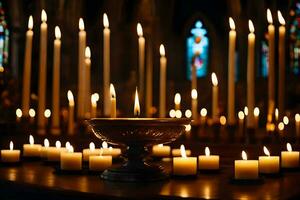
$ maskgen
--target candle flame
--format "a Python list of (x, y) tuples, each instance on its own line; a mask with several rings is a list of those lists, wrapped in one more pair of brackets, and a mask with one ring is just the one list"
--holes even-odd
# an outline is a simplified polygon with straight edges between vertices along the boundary
[(280, 11), (278, 9), (277, 13), (278, 15), (278, 19), (281, 25), (285, 25), (286, 24), (285, 20), (282, 15)]
[(67, 141), (65, 145), (66, 149), (68, 150), (71, 145), (69, 141)]
[(103, 16), (103, 25), (105, 28), (109, 28), (109, 22), (108, 17), (106, 13), (104, 13)]
[(60, 39), (61, 37), (61, 32), (59, 26), (55, 26), (55, 37), (56, 39)]
[(275, 108), (275, 116), (277, 120), (279, 116), (279, 109), (277, 108)]
[(85, 49), (85, 57), (87, 58), (91, 58), (91, 51), (89, 46), (88, 45)]
[(99, 101), (99, 94), (97, 93), (93, 93), (94, 97), (96, 101)]
[(43, 9), (41, 13), (41, 20), (42, 22), (46, 22), (47, 20), (47, 15), (44, 9)]
[(175, 117), (177, 118), (181, 118), (182, 116), (182, 112), (180, 110), (176, 110), (175, 113)]
[(72, 92), (70, 91), (72, 90), (68, 90), (67, 95), (69, 103), (70, 106), (74, 106), (74, 97)]
[(180, 93), (176, 93), (174, 97), (174, 103), (177, 105), (181, 103), (181, 97)]
[(115, 89), (113, 84), (110, 84), (110, 92), (111, 98), (116, 98), (116, 94)]
[(191, 94), (192, 99), (197, 99), (198, 93), (197, 95), (197, 90), (196, 89), (192, 89)]
[(80, 18), (79, 21), (79, 30), (82, 31), (85, 29), (84, 22), (82, 18)]
[(221, 116), (219, 120), (221, 125), (226, 125), (226, 122), (227, 120), (225, 116)]
[(30, 31), (33, 27), (33, 19), (32, 15), (31, 15), (28, 20), (28, 29), (30, 29)]
[(218, 80), (216, 74), (214, 72), (211, 74), (211, 78), (213, 86), (217, 86), (218, 84)]
[(206, 108), (202, 108), (200, 111), (200, 115), (203, 117), (206, 117), (207, 115), (207, 109)]
[(242, 154), (242, 158), (243, 160), (247, 160), (247, 155), (245, 151), (243, 149)]
[(134, 116), (139, 116), (140, 114), (140, 107), (138, 93), (137, 89), (136, 87), (135, 95), (134, 110)]
[(176, 115), (176, 111), (173, 109), (172, 108), (169, 112), (169, 116), (172, 118), (174, 118)]
[(74, 151), (74, 149), (72, 145), (70, 145), (68, 149), (67, 149), (69, 153), (73, 153)]
[(32, 135), (30, 135), (29, 138), (29, 144), (32, 145), (34, 144), (34, 139)]
[(96, 150), (95, 149), (95, 145), (92, 141), (89, 145), (89, 149), (92, 151)]
[(269, 24), (272, 24), (273, 23), (272, 14), (270, 10), (271, 9), (267, 9), (267, 20)]
[(55, 147), (59, 149), (60, 147), (61, 149), (61, 142), (60, 141), (56, 141), (55, 146), (57, 146)]
[(14, 146), (13, 142), (11, 141), (10, 140), (10, 145), (9, 145), (11, 152), (13, 150)]
[(97, 99), (95, 95), (93, 93), (91, 96), (91, 103), (92, 105), (96, 105), (97, 103)]
[(286, 125), (290, 124), (289, 123), (289, 118), (286, 116), (284, 116), (283, 119), (283, 123)]
[(161, 58), (162, 57), (166, 56), (165, 55), (165, 48), (163, 44), (161, 44), (159, 50)]
[(267, 149), (265, 145), (263, 148), (263, 150), (265, 154), (266, 155), (270, 157), (270, 153), (268, 149)]
[(260, 113), (260, 111), (258, 107), (255, 107), (254, 110), (254, 116), (258, 117)]
[(30, 108), (29, 111), (29, 116), (33, 118), (34, 116), (35, 118), (36, 113), (34, 109), (32, 108)]
[(163, 147), (163, 144), (159, 144), (156, 146), (160, 147)]
[(252, 34), (254, 31), (255, 31), (253, 23), (250, 19), (248, 22), (249, 30)]
[(137, 33), (139, 37), (142, 37), (143, 35), (143, 31), (142, 27), (140, 23), (137, 23)]
[(229, 17), (229, 25), (231, 29), (231, 30), (235, 30), (235, 23), (232, 17)]
[(287, 150), (287, 151), (292, 152), (292, 147), (290, 143), (288, 143), (286, 144)]
[(47, 118), (49, 118), (51, 116), (51, 112), (50, 109), (46, 109), (44, 112), (44, 116)]
[(44, 140), (44, 147), (48, 148), (50, 146), (49, 141), (46, 137)]
[(185, 112), (186, 119), (187, 118), (191, 118), (192, 114), (191, 110), (189, 109), (188, 108)]
[(19, 118), (23, 117), (22, 116), (22, 111), (19, 107), (17, 110), (16, 108), (16, 116)]
[(104, 149), (108, 148), (108, 145), (106, 141), (105, 141), (103, 142), (102, 143), (102, 148)]
[(295, 120), (296, 122), (300, 122), (300, 114), (298, 113), (296, 114), (295, 115)]
[(244, 108), (244, 112), (245, 116), (248, 116), (248, 107), (246, 105)]
[(241, 120), (243, 120), (245, 116), (243, 111), (239, 111), (238, 114), (238, 118)]
[(284, 130), (284, 126), (285, 126), (283, 122), (281, 122), (278, 124), (278, 128), (281, 132), (282, 131)]
[(180, 146), (181, 157), (186, 158), (187, 158), (185, 148), (185, 146), (183, 145)]
[(210, 151), (209, 147), (205, 147), (205, 154), (206, 156), (210, 156)]
[(191, 131), (191, 125), (189, 124), (187, 125), (185, 125), (185, 131), (187, 132)]

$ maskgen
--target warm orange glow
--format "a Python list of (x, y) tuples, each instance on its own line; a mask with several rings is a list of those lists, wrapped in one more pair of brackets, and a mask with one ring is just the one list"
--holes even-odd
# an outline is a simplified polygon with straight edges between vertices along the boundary
[(89, 149), (92, 151), (96, 150), (95, 149), (95, 145), (92, 141), (89, 145)]
[(70, 145), (68, 149), (67, 149), (69, 153), (73, 153), (74, 151), (74, 149), (72, 145)]
[(69, 90), (68, 89), (67, 95), (69, 103), (69, 106), (74, 106), (74, 98), (73, 93)]
[(138, 23), (137, 26), (137, 33), (139, 37), (142, 37), (143, 35), (143, 31), (142, 27), (140, 23)]
[(44, 116), (47, 118), (49, 118), (51, 116), (51, 112), (50, 109), (46, 109), (44, 112)]
[(254, 116), (258, 117), (260, 113), (260, 111), (258, 107), (255, 107), (254, 110)]
[(85, 49), (85, 57), (89, 59), (91, 58), (91, 51), (89, 46), (88, 45)]
[(267, 9), (267, 20), (269, 24), (272, 24), (273, 23), (272, 14), (270, 10), (271, 9)]
[(287, 151), (292, 152), (292, 147), (290, 143), (287, 143), (286, 145), (287, 147)]
[(229, 18), (229, 25), (231, 29), (231, 30), (235, 30), (235, 24), (234, 20), (230, 17)]
[(181, 103), (181, 97), (180, 93), (176, 93), (174, 97), (174, 103), (177, 105)]
[(280, 11), (277, 11), (278, 17), (278, 19), (281, 25), (285, 25), (286, 24), (285, 20), (282, 15)]
[(226, 121), (227, 121), (225, 116), (221, 116), (220, 119), (220, 124), (222, 125), (226, 125)]
[(112, 84), (110, 84), (110, 92), (111, 98), (116, 98), (116, 93), (115, 92), (114, 85)]
[(181, 118), (182, 116), (182, 112), (180, 110), (176, 110), (175, 113), (175, 117), (177, 118)]
[(246, 117), (245, 116), (243, 111), (239, 111), (238, 113), (238, 117), (241, 121), (242, 120)]
[(134, 110), (134, 116), (139, 116), (140, 114), (140, 107), (138, 93), (137, 89), (136, 87), (135, 95)]
[(12, 141), (10, 141), (10, 145), (9, 145), (11, 152), (13, 150), (14, 146)]
[(33, 27), (33, 18), (31, 15), (28, 20), (28, 29), (30, 29), (30, 31)]
[(66, 149), (70, 149), (69, 148), (71, 145), (69, 141), (67, 141), (65, 145)]
[(270, 156), (270, 152), (269, 151), (266, 147), (265, 145), (263, 148), (263, 150), (265, 154), (265, 155)]
[(106, 141), (105, 141), (103, 142), (102, 143), (102, 148), (104, 149), (108, 148), (108, 145)]
[(185, 112), (185, 117), (187, 118), (191, 118), (192, 114), (191, 110), (187, 109)]
[(205, 154), (206, 156), (210, 156), (210, 149), (207, 147), (205, 147)]
[(172, 118), (174, 118), (176, 115), (176, 111), (173, 109), (172, 108), (169, 112), (169, 116)]
[(246, 105), (244, 108), (244, 112), (245, 116), (248, 116), (248, 107)]
[(97, 104), (97, 99), (95, 95), (93, 93), (91, 96), (91, 102), (92, 106), (96, 106)]
[(60, 39), (61, 37), (61, 32), (59, 27), (57, 25), (55, 28), (55, 37), (56, 39)]
[(298, 113), (296, 114), (295, 115), (295, 120), (296, 122), (300, 122), (300, 114)]
[(243, 160), (247, 160), (247, 155), (245, 151), (243, 149), (242, 154), (242, 158)]
[(197, 91), (198, 90), (194, 89), (191, 91), (191, 95), (192, 99), (197, 99), (198, 93), (197, 95)]
[(44, 140), (44, 147), (46, 147), (46, 148), (50, 146), (49, 141), (46, 137)]
[(283, 123), (286, 125), (290, 124), (289, 123), (289, 118), (286, 116), (284, 116), (283, 119)]
[(31, 118), (35, 117), (36, 113), (34, 109), (32, 108), (30, 108), (29, 111), (29, 115)]
[(41, 13), (41, 20), (42, 22), (46, 22), (47, 20), (47, 15), (44, 9), (43, 9)]
[(249, 30), (252, 34), (254, 31), (255, 31), (253, 23), (250, 19), (248, 22)]
[(79, 21), (79, 30), (82, 31), (85, 29), (84, 22), (82, 18), (80, 18)]
[(218, 80), (216, 74), (214, 72), (211, 74), (211, 78), (213, 86), (217, 86), (218, 84)]
[(32, 145), (34, 144), (34, 139), (32, 135), (30, 135), (29, 138), (29, 144)]
[(109, 22), (108, 17), (106, 13), (104, 13), (103, 16), (103, 25), (105, 28), (109, 28)]
[(281, 132), (282, 131), (284, 130), (284, 126), (285, 126), (283, 122), (281, 122), (278, 124), (278, 128)]
[(185, 148), (185, 146), (183, 145), (180, 146), (181, 157), (186, 158), (187, 158)]
[(19, 118), (23, 117), (22, 116), (22, 111), (19, 107), (17, 110), (16, 108), (16, 116)]
[(55, 146), (57, 146), (55, 147), (59, 149), (60, 147), (61, 149), (61, 142), (60, 141), (56, 141)]
[(202, 108), (200, 111), (200, 115), (203, 117), (206, 117), (207, 115), (207, 109), (206, 108)]
[(187, 132), (191, 131), (191, 125), (189, 124), (187, 125), (185, 125), (185, 131)]
[(160, 56), (163, 57), (165, 56), (165, 49), (163, 44), (161, 44), (159, 49), (160, 53)]

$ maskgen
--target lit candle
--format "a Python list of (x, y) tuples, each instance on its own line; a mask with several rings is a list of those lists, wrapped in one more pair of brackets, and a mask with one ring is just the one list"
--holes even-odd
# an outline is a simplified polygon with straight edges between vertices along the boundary
[(81, 170), (82, 168), (82, 153), (80, 152), (74, 152), (74, 150), (73, 146), (69, 146), (67, 150), (67, 152), (61, 152), (60, 161), (60, 166), (61, 170), (65, 170), (72, 171)]
[(19, 122), (21, 121), (21, 118), (23, 114), (22, 110), (19, 108), (17, 109), (16, 110), (16, 121)]
[(101, 155), (93, 155), (89, 156), (89, 170), (92, 171), (103, 171), (111, 167), (112, 165), (112, 156), (109, 155), (107, 156), (102, 155), (101, 151), (100, 154)]
[(43, 147), (39, 144), (34, 144), (34, 139), (32, 135), (30, 135), (29, 138), (29, 144), (24, 144), (23, 147), (23, 156), (26, 157), (40, 157), (41, 153), (41, 147)]
[(255, 127), (257, 128), (259, 125), (259, 117), (260, 111), (258, 107), (255, 107), (254, 109), (254, 113)]
[[(172, 149), (172, 156), (175, 157), (180, 157), (181, 155), (181, 149), (182, 149), (184, 145), (181, 145), (179, 149)], [(189, 156), (191, 155), (191, 150), (187, 149), (184, 148), (185, 152), (186, 155)]]
[(266, 156), (259, 156), (259, 172), (262, 173), (270, 174), (271, 173), (278, 173), (280, 168), (279, 169), (280, 161), (279, 156), (270, 156), (270, 152), (264, 145), (263, 150)]
[(276, 123), (279, 119), (279, 109), (277, 108), (275, 108), (275, 117)]
[(279, 70), (278, 77), (279, 75), (278, 82), (278, 97), (279, 97), (278, 102), (278, 106), (281, 116), (284, 112), (284, 110), (285, 98), (284, 100), (285, 94), (285, 64), (286, 66), (285, 59), (285, 34), (286, 30), (285, 25), (285, 20), (282, 15), (280, 11), (278, 11), (278, 19), (280, 23), (279, 32), (279, 40), (278, 45), (279, 51), (278, 60), (279, 66)]
[(174, 97), (175, 111), (180, 110), (181, 98), (181, 97), (180, 93), (176, 93)]
[(30, 123), (33, 124), (34, 122), (36, 113), (34, 109), (32, 108), (30, 108), (29, 111)]
[[(144, 90), (144, 73), (145, 55), (145, 38), (143, 36), (143, 31), (142, 27), (140, 23), (138, 23), (137, 26), (138, 44), (138, 52), (139, 58), (138, 56), (139, 70), (139, 88), (140, 92), (143, 92)], [(143, 93), (141, 93), (141, 96), (143, 96)]]
[[(86, 74), (85, 83), (85, 93), (86, 97), (92, 96), (91, 95), (91, 52), (90, 47), (87, 46), (85, 49), (85, 70)], [(90, 111), (90, 109), (93, 109), (92, 100), (91, 102), (87, 101), (86, 103), (85, 114), (87, 118), (89, 117), (89, 113), (93, 111)]]
[(256, 160), (247, 160), (247, 155), (245, 151), (242, 151), (242, 159), (244, 160), (235, 160), (234, 166), (235, 170), (235, 179), (242, 179), (246, 180), (253, 179), (257, 179), (258, 177), (258, 161)]
[(160, 50), (160, 88), (159, 92), (160, 96), (159, 97), (159, 117), (161, 118), (166, 117), (166, 77), (167, 79), (166, 75), (167, 59), (165, 55), (165, 49), (163, 44), (161, 44), (160, 47), (159, 52)]
[(109, 155), (115, 158), (116, 157), (117, 157), (121, 154), (121, 150), (120, 148), (116, 148), (108, 147), (107, 141), (106, 143), (105, 140), (102, 144), (102, 149), (101, 147), (102, 153), (102, 155)]
[(49, 141), (46, 137), (44, 140), (44, 146), (41, 147), (41, 157), (43, 158), (47, 158), (47, 152), (49, 148), (50, 144), (49, 145)]
[(182, 145), (180, 149), (181, 151), (181, 157), (174, 157), (173, 160), (173, 174), (176, 175), (182, 176), (191, 175), (196, 175), (197, 173), (197, 158), (195, 157), (187, 157), (184, 145)]
[(210, 151), (208, 147), (206, 147), (205, 150), (205, 155), (200, 155), (198, 159), (199, 160), (198, 165), (200, 170), (218, 170), (219, 168), (219, 155), (210, 155)]
[(50, 109), (46, 109), (44, 112), (45, 122), (46, 125), (48, 125), (49, 119), (51, 117), (51, 113)]
[(284, 130), (285, 125), (283, 124), (285, 123), (282, 122), (278, 123), (278, 132), (282, 134)]
[(135, 93), (134, 109), (134, 116), (137, 117), (140, 115), (140, 107), (138, 94), (137, 87)]
[(56, 141), (55, 146), (56, 147), (49, 147), (48, 151), (47, 152), (47, 160), (52, 162), (56, 162), (60, 161), (60, 158), (61, 152), (67, 152), (67, 149), (65, 148), (61, 148), (61, 143), (60, 141)]
[(94, 155), (98, 155), (99, 157), (100, 153), (100, 149), (96, 149), (95, 146), (95, 145), (92, 141), (89, 145), (89, 148), (87, 149), (83, 149), (83, 161), (89, 161), (89, 157)]
[(204, 125), (206, 124), (207, 110), (206, 108), (202, 108), (200, 111), (201, 120), (201, 124)]
[(269, 49), (268, 56), (269, 54), (268, 61), (268, 115), (272, 116), (274, 112), (275, 102), (275, 68), (274, 64), (275, 60), (275, 25), (274, 27), (273, 22), (272, 15), (270, 9), (267, 9), (267, 19), (269, 24), (268, 27), (268, 39)]
[(162, 145), (164, 144), (160, 144), (158, 145), (154, 145), (152, 148), (152, 155), (155, 157), (168, 157), (170, 156), (171, 148), (170, 146)]
[(198, 104), (198, 98), (197, 100), (198, 94), (196, 89), (194, 89), (191, 91), (192, 105), (192, 117), (194, 121), (197, 121), (198, 119), (198, 110), (197, 112)]
[(255, 39), (254, 28), (253, 24), (251, 20), (248, 21), (249, 29), (250, 33), (248, 35), (248, 51), (247, 70), (247, 107), (249, 111), (247, 117), (247, 122), (246, 124), (247, 128), (253, 128), (255, 127), (254, 120), (254, 115), (253, 110), (254, 112), (255, 94), (254, 87), (255, 79), (254, 75), (255, 63)]
[(8, 150), (1, 150), (1, 161), (7, 163), (12, 163), (19, 162), (20, 158), (20, 150), (14, 150), (13, 147), (13, 143), (14, 142), (10, 141), (10, 146), (9, 144), (10, 149)]
[(68, 89), (67, 95), (69, 103), (69, 107), (68, 120), (68, 134), (74, 134), (74, 105), (75, 105), (73, 93), (69, 90)]
[(61, 33), (60, 29), (57, 25), (55, 28), (54, 53), (53, 54), (53, 83), (52, 88), (53, 86), (52, 103), (52, 110), (53, 114), (52, 119), (52, 123), (51, 132), (56, 135), (61, 133), (60, 132), (60, 67), (61, 47), (61, 42), (60, 37), (61, 39)]
[(28, 116), (28, 113), (30, 105), (30, 94), (31, 70), (32, 50), (33, 30), (32, 32), (33, 24), (33, 20), (32, 16), (30, 16), (28, 22), (28, 30), (26, 33), (26, 42), (25, 47), (24, 64), (23, 79), (22, 98), (22, 111), (24, 112), (24, 116)]
[(176, 110), (175, 113), (175, 117), (177, 118), (181, 118), (182, 116), (182, 112), (180, 110)]
[(98, 117), (97, 116), (97, 99), (95, 95), (93, 93), (91, 96), (91, 116), (89, 117), (94, 118)]
[(214, 123), (217, 123), (219, 121), (218, 106), (218, 80), (216, 74), (214, 72), (211, 74), (212, 86), (213, 84), (212, 91), (212, 119)]
[(169, 112), (169, 117), (171, 118), (175, 118), (176, 114), (176, 111), (173, 109), (172, 108)]
[(287, 143), (287, 151), (282, 151), (281, 154), (281, 167), (284, 168), (295, 168), (299, 167), (299, 151), (293, 151), (291, 146), (290, 143)]
[(295, 124), (296, 134), (299, 138), (300, 130), (300, 114), (298, 113), (296, 114), (295, 115)]
[(46, 122), (44, 116), (45, 107), (46, 101), (46, 86), (47, 80), (46, 82), (47, 76), (46, 77), (47, 67), (47, 25), (46, 20), (47, 22), (47, 16), (46, 11), (42, 10), (41, 16), (42, 24), (41, 22), (40, 33), (40, 53), (39, 70), (38, 99), (38, 121), (37, 119), (38, 133), (41, 134), (45, 134), (45, 128)]
[(289, 118), (286, 116), (284, 116), (283, 119), (283, 123), (286, 125), (290, 124), (289, 123)]
[(111, 105), (111, 110), (110, 112), (111, 118), (116, 118), (117, 114), (116, 116), (116, 95), (115, 90), (113, 84), (110, 84), (110, 90), (111, 102), (110, 107)]
[(84, 25), (84, 22), (82, 18), (80, 18), (79, 21), (79, 31), (78, 50), (78, 95), (77, 114), (78, 118), (84, 118), (85, 112), (85, 98), (87, 98), (85, 92), (84, 94), (85, 88), (85, 70), (86, 72), (85, 65), (85, 58), (86, 38), (86, 33)]
[(228, 57), (228, 104), (228, 123), (229, 125), (233, 125), (235, 122), (235, 58), (236, 40), (236, 36), (235, 25), (234, 21), (230, 16), (229, 21), (230, 29), (231, 29), (229, 33), (229, 38)]
[(103, 34), (103, 90), (104, 100), (103, 104), (104, 108), (104, 116), (109, 116), (110, 112), (110, 97), (109, 93), (110, 75), (110, 36), (109, 21), (107, 16), (105, 12), (103, 15), (103, 23), (104, 27)]
[(244, 124), (244, 121), (245, 115), (243, 111), (239, 111), (238, 113), (239, 123), (239, 127), (243, 128)]
[(185, 117), (187, 118), (191, 118), (192, 116), (192, 111), (188, 109), (185, 111)]
[(220, 116), (220, 117), (219, 121), (222, 126), (225, 126), (227, 121), (226, 117), (224, 116)]

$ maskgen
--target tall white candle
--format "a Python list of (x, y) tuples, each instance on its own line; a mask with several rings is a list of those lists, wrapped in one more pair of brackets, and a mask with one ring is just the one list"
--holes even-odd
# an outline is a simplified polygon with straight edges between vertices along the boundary
[(110, 114), (110, 96), (109, 92), (110, 76), (110, 33), (108, 17), (107, 16), (105, 12), (103, 15), (103, 23), (104, 27), (103, 34), (103, 90), (104, 100), (103, 104), (104, 108), (104, 114), (105, 116), (109, 116)]
[(255, 93), (254, 87), (255, 79), (254, 73), (255, 65), (255, 40), (254, 27), (252, 22), (250, 19), (248, 24), (250, 32), (248, 35), (248, 48), (247, 67), (247, 105), (248, 109), (247, 124), (246, 122), (247, 128), (254, 128), (255, 126), (254, 117), (254, 113)]
[(33, 24), (33, 20), (32, 16), (30, 16), (28, 22), (28, 30), (26, 33), (26, 38), (24, 62), (23, 82), (22, 99), (22, 111), (24, 114), (24, 116), (28, 117), (30, 104), (30, 94), (31, 70), (32, 50), (33, 30), (32, 32)]
[(77, 117), (80, 118), (84, 118), (85, 112), (85, 98), (87, 98), (84, 93), (84, 89), (85, 85), (84, 81), (85, 77), (85, 58), (86, 38), (86, 32), (84, 29), (84, 22), (82, 18), (80, 18), (79, 21), (79, 31), (78, 50), (78, 96), (77, 113)]
[(113, 84), (110, 84), (110, 91), (111, 101), (111, 105), (110, 103), (111, 108), (110, 115), (111, 113), (111, 118), (116, 118), (117, 114), (116, 116), (116, 95), (115, 90)]
[(271, 12), (268, 8), (267, 11), (267, 19), (269, 24), (268, 27), (268, 35), (269, 51), (268, 55), (269, 55), (268, 61), (269, 66), (268, 64), (268, 114), (269, 116), (273, 116), (275, 105), (275, 68), (274, 64), (275, 60), (275, 26), (273, 25), (273, 21)]
[(138, 23), (137, 26), (138, 44), (138, 53), (139, 77), (139, 86), (140, 94), (143, 98), (144, 84), (144, 80), (145, 56), (145, 38), (143, 36), (143, 31), (142, 27), (140, 23)]
[(40, 51), (39, 72), (39, 77), (38, 98), (38, 119), (37, 123), (38, 127), (38, 133), (41, 134), (45, 134), (45, 123), (44, 113), (46, 101), (46, 83), (47, 75), (46, 77), (47, 65), (47, 25), (46, 20), (47, 22), (47, 16), (46, 12), (42, 9), (41, 18), (42, 22), (40, 28)]
[(279, 74), (278, 85), (278, 102), (279, 114), (282, 119), (284, 113), (285, 105), (284, 107), (285, 101), (285, 63), (285, 34), (286, 30), (285, 25), (285, 21), (280, 11), (278, 11), (278, 18), (281, 25), (280, 24), (279, 31), (279, 42), (278, 46), (279, 50), (279, 56), (278, 60), (279, 66), (279, 71), (278, 76)]
[(166, 117), (166, 77), (167, 79), (166, 75), (167, 59), (165, 56), (165, 49), (163, 44), (161, 44), (160, 47), (159, 52), (160, 50), (160, 87), (159, 94), (160, 92), (159, 99), (159, 117), (162, 118)]
[[(86, 97), (90, 97), (91, 95), (91, 52), (90, 47), (87, 46), (85, 49), (85, 76), (86, 74), (85, 83), (85, 95)], [(85, 111), (86, 118), (87, 116), (88, 118), (91, 111), (91, 101), (86, 101), (85, 106), (86, 106)]]
[(228, 123), (229, 125), (233, 125), (235, 122), (235, 57), (236, 41), (236, 37), (235, 24), (232, 18), (230, 16), (229, 21), (230, 29), (231, 29), (229, 33), (229, 38), (228, 57), (228, 104), (227, 113), (228, 115), (227, 120), (228, 118)]
[(218, 114), (219, 116), (218, 111), (218, 80), (216, 74), (214, 72), (211, 74), (212, 86), (213, 84), (212, 91), (212, 119), (214, 123), (218, 123), (219, 119)]
[(299, 137), (300, 135), (300, 114), (298, 113), (296, 113), (295, 116), (295, 122), (296, 136)]
[(61, 32), (58, 26), (56, 26), (55, 29), (54, 51), (53, 56), (53, 82), (52, 86), (53, 91), (52, 98), (52, 114), (53, 112), (52, 119), (52, 123), (51, 132), (56, 135), (60, 133), (60, 84), (60, 74), (61, 46), (61, 39), (60, 41), (61, 36)]
[(198, 108), (197, 110), (198, 106), (198, 94), (196, 89), (192, 89), (191, 94), (192, 103), (191, 101), (192, 107), (192, 119), (195, 121), (199, 120), (198, 119)]
[(75, 105), (73, 93), (69, 90), (68, 89), (67, 95), (69, 103), (69, 107), (68, 120), (68, 134), (73, 135), (74, 133), (74, 107)]

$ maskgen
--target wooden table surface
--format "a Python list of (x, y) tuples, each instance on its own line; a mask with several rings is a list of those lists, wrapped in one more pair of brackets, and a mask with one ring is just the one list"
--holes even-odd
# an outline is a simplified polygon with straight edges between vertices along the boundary
[[(249, 153), (249, 159), (253, 159), (262, 154), (262, 145), (218, 144), (220, 145), (211, 145), (211, 153), (220, 153), (221, 159), (221, 171), (216, 174), (205, 174), (200, 172), (196, 178), (192, 179), (181, 179), (171, 178), (167, 181), (147, 183), (132, 183), (110, 182), (101, 180), (99, 175), (63, 175), (55, 173), (54, 168), (46, 165), (42, 162), (24, 162), (19, 166), (0, 166), (0, 195), (4, 194), (11, 199), (24, 199), (24, 197), (33, 197), (47, 199), (114, 199), (179, 199), (183, 198), (206, 199), (288, 199), (300, 197), (300, 188), (299, 184), (300, 178), (300, 172), (283, 172), (281, 177), (274, 178), (264, 178), (264, 183), (255, 185), (240, 185), (232, 184), (230, 180), (233, 174), (233, 163), (235, 159), (240, 159), (241, 151), (243, 148)], [(279, 154), (280, 150), (284, 149), (284, 146), (276, 144), (277, 145), (268, 145), (273, 155)], [(195, 155), (200, 154), (193, 149), (204, 150), (205, 145), (196, 142), (190, 145)], [(169, 170), (171, 169), (171, 162), (160, 162)], [(293, 148), (296, 150), (299, 146)]]

